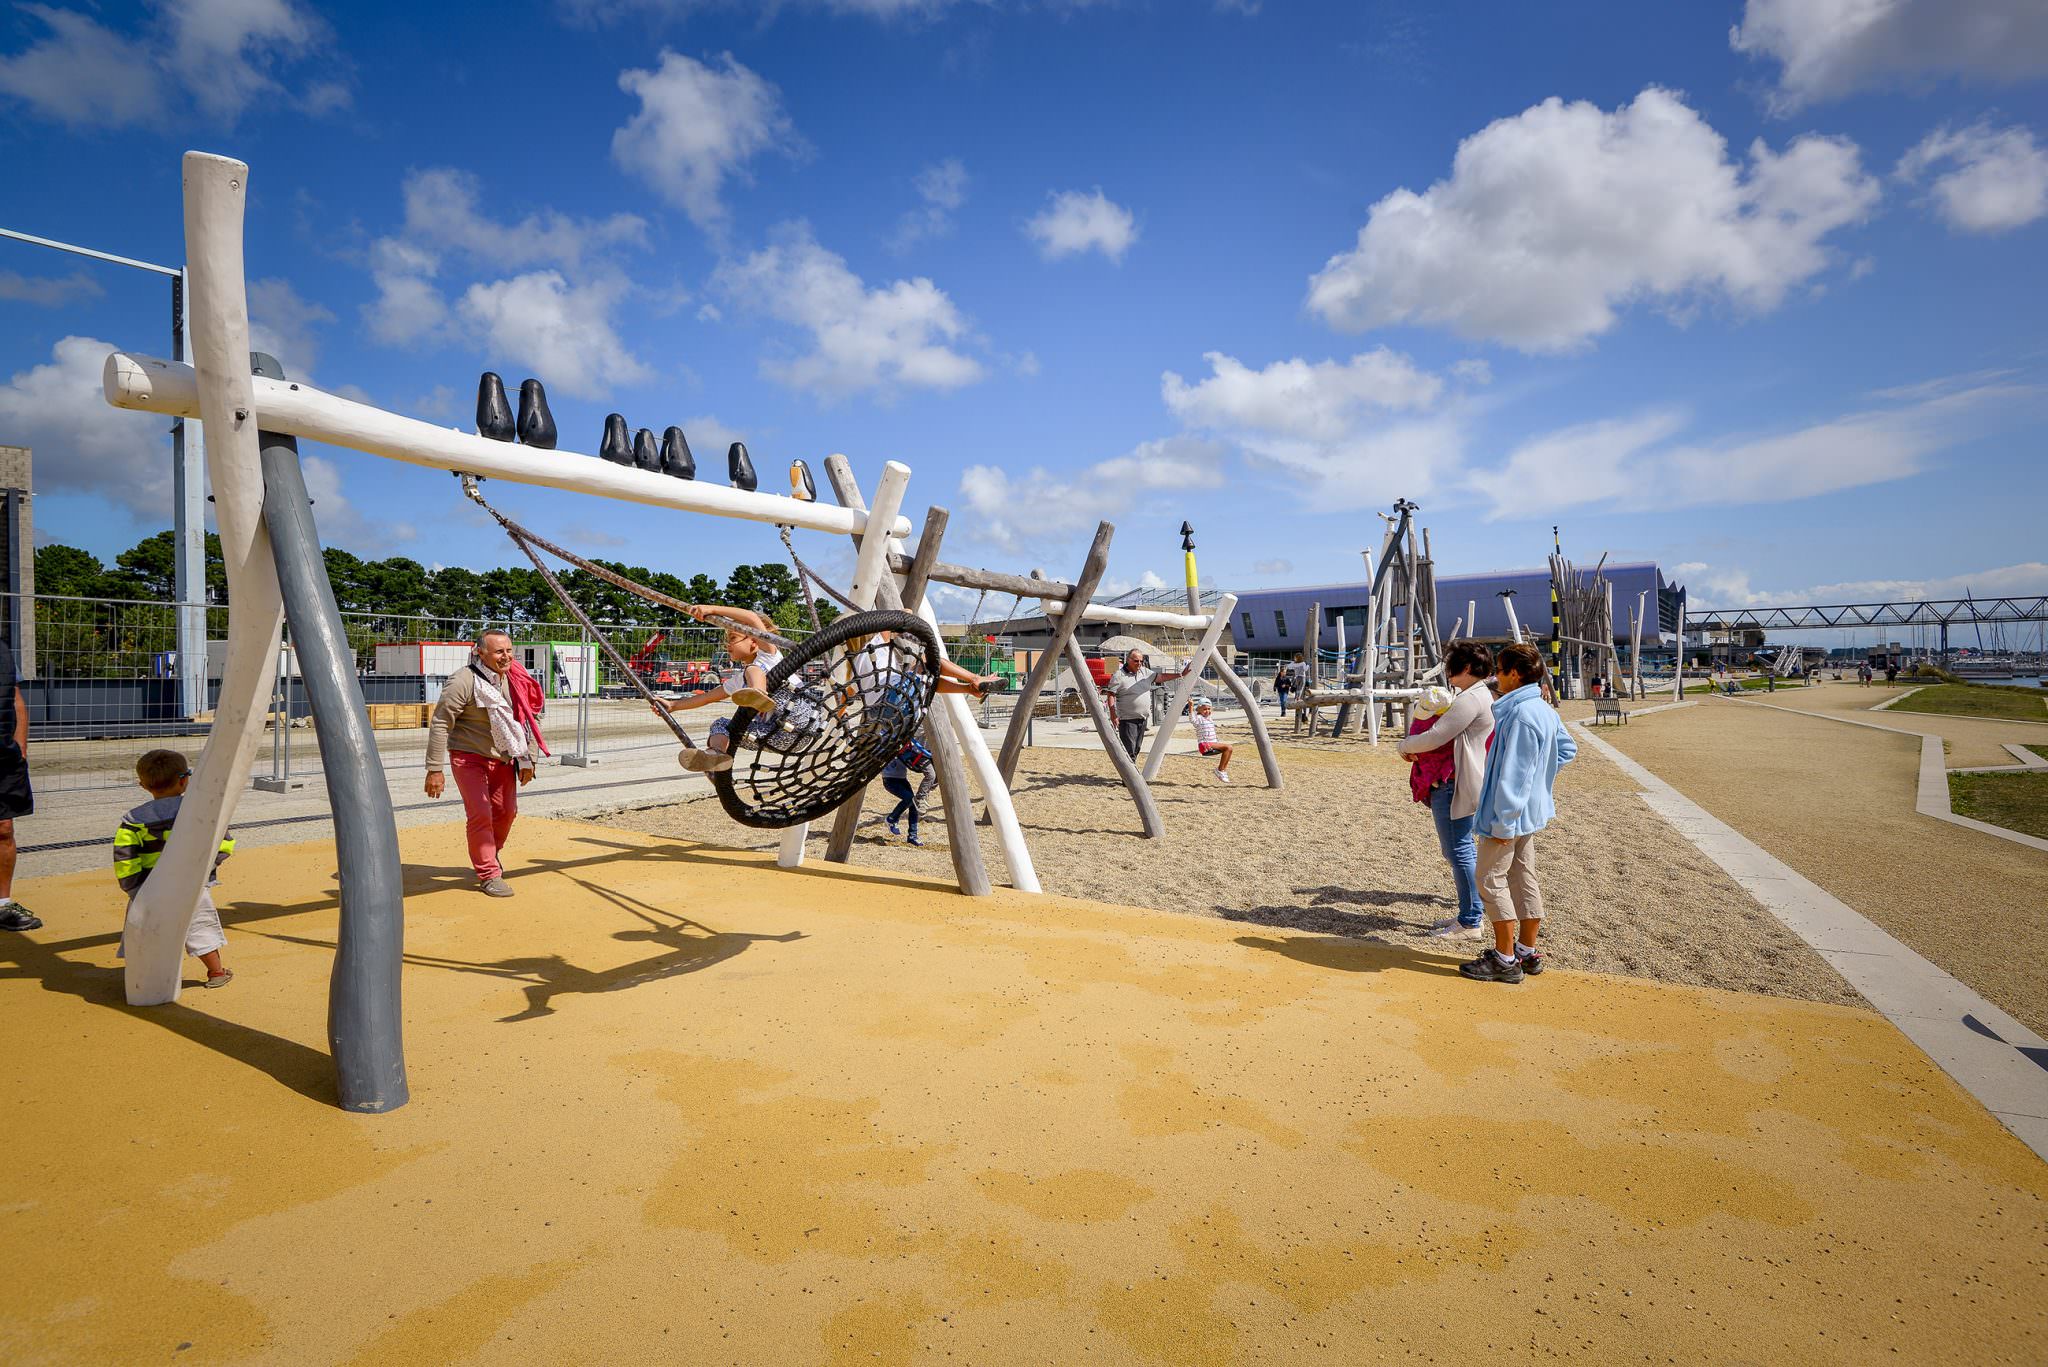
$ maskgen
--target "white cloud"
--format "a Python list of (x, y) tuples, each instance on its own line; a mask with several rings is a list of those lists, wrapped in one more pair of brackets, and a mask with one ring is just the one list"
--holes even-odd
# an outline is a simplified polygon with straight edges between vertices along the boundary
[(1941, 76), (2011, 81), (2048, 73), (2048, 7), (2035, 0), (1747, 0), (1741, 23), (1730, 30), (1731, 47), (1755, 59), (1777, 62), (1780, 70), (1772, 102), (1780, 111), (1870, 88)]
[(473, 329), (490, 355), (521, 364), (566, 395), (600, 399), (616, 386), (642, 384), (653, 378), (653, 373), (628, 350), (611, 324), (611, 313), (627, 291), (624, 281), (614, 278), (572, 285), (558, 271), (546, 270), (470, 287), (459, 302), (456, 314)]
[(280, 80), (289, 72), (303, 77), (307, 63), (326, 54), (331, 34), (312, 10), (287, 0), (167, 0), (134, 38), (108, 29), (83, 14), (40, 4), (22, 6), (44, 25), (45, 34), (16, 54), (0, 57), (0, 93), (21, 100), (43, 117), (77, 127), (119, 128), (162, 121), (191, 107), (209, 120), (232, 125), (259, 96), (317, 116), (347, 106), (347, 85), (333, 78)]
[[(404, 185), (405, 218), (400, 232), (374, 241), (368, 259), (377, 296), (364, 310), (365, 323), (375, 339), (394, 346), (459, 343), (480, 348), (495, 367), (521, 363), (565, 394), (599, 399), (616, 386), (645, 383), (655, 375), (622, 341), (613, 318), (634, 288), (611, 259), (621, 249), (645, 246), (646, 221), (630, 213), (584, 220), (546, 208), (517, 219), (494, 219), (481, 210), (487, 196), (477, 177), (447, 167), (409, 173)], [(452, 302), (438, 281), (453, 259), (476, 273), (530, 265), (551, 267), (510, 277), (477, 279)]]
[(1057, 475), (1037, 467), (1018, 477), (997, 466), (971, 465), (962, 473), (960, 489), (972, 518), (967, 521), (967, 535), (1009, 551), (1061, 542), (1129, 509), (1172, 507), (1187, 491), (1222, 487), (1226, 451), (1220, 444), (1184, 435), (1143, 443), (1129, 452), (1069, 474)]
[(745, 178), (744, 165), (761, 151), (794, 148), (794, 133), (776, 87), (726, 53), (720, 69), (665, 49), (655, 70), (628, 69), (619, 76), (619, 88), (639, 99), (642, 107), (613, 135), (612, 156), (622, 169), (641, 178), (708, 232), (722, 232), (728, 213), (720, 195), (727, 179)]
[(23, 302), (45, 307), (59, 307), (76, 299), (98, 298), (104, 294), (103, 288), (81, 270), (64, 277), (26, 277), (10, 270), (0, 270), (0, 300)]
[(2026, 127), (1995, 129), (1984, 123), (1958, 131), (1942, 128), (1928, 135), (1902, 158), (1896, 172), (1903, 179), (1916, 182), (1936, 166), (1952, 167), (1933, 179), (1929, 191), (1940, 217), (1956, 231), (1985, 234), (2006, 232), (2048, 215), (2048, 153)]
[(1468, 358), (1457, 361), (1450, 366), (1449, 372), (1452, 377), (1476, 386), (1484, 386), (1492, 383), (1493, 375), (1489, 362), (1480, 358)]
[(1191, 386), (1171, 370), (1162, 376), (1162, 396), (1169, 410), (1186, 425), (1232, 430), (1254, 430), (1284, 436), (1336, 441), (1355, 429), (1361, 417), (1372, 411), (1420, 410), (1432, 406), (1442, 391), (1442, 378), (1416, 368), (1407, 357), (1382, 347), (1352, 357), (1349, 362), (1322, 361), (1312, 364), (1300, 358), (1276, 362), (1257, 372), (1221, 352), (1204, 353), (1212, 369), (1211, 377)]
[(801, 223), (780, 228), (773, 244), (744, 258), (728, 261), (716, 271), (715, 285), (734, 302), (809, 331), (812, 350), (790, 361), (763, 361), (762, 373), (787, 386), (832, 398), (865, 389), (889, 393), (901, 388), (954, 389), (976, 382), (986, 374), (981, 363), (955, 348), (968, 337), (968, 327), (952, 300), (927, 277), (896, 281), (872, 289), (848, 268), (844, 259), (820, 246)]
[(1290, 359), (1255, 370), (1222, 353), (1208, 353), (1212, 376), (1192, 385), (1172, 371), (1162, 374), (1162, 400), (1183, 424), (1232, 442), (1255, 461), (1295, 482), (1302, 497), (1320, 510), (1337, 511), (1377, 506), (1392, 497), (1425, 495), (1462, 464), (1465, 442), (1464, 404), (1446, 400), (1443, 378), (1416, 368), (1407, 357), (1381, 347), (1342, 362)]
[(952, 231), (954, 213), (965, 203), (968, 177), (964, 164), (956, 157), (923, 167), (913, 183), (923, 204), (902, 216), (889, 239), (891, 249), (900, 253), (908, 250), (920, 241), (945, 236)]
[(113, 408), (105, 399), (101, 383), (104, 360), (115, 347), (95, 338), (68, 335), (54, 345), (51, 361), (14, 374), (0, 390), (0, 428), (10, 443), (26, 445), (35, 450), (37, 491), (95, 494), (127, 510), (140, 521), (159, 525), (172, 511), (169, 421), (155, 415)]
[(1262, 576), (1283, 576), (1293, 573), (1295, 567), (1292, 561), (1284, 558), (1255, 561), (1252, 566), (1252, 573)]
[(1828, 235), (1867, 216), (1879, 198), (1878, 182), (1863, 172), (1857, 147), (1844, 139), (1804, 135), (1779, 154), (1756, 140), (1745, 165), (1729, 158), (1726, 142), (1674, 93), (1651, 86), (1616, 112), (1554, 98), (1489, 126), (1461, 142), (1449, 177), (1421, 193), (1398, 189), (1375, 203), (1353, 249), (1334, 256), (1311, 280), (1307, 304), (1333, 326), (1353, 332), (1404, 323), (1429, 324), (1538, 353), (1571, 350), (1614, 326), (1618, 309), (1642, 298), (1680, 311), (1717, 297), (1752, 312), (1765, 312), (1829, 265)]
[(1491, 503), (1490, 519), (1538, 516), (1566, 508), (1592, 505), (1627, 511), (1782, 502), (1911, 477), (1931, 467), (1930, 457), (2005, 422), (2022, 406), (2038, 406), (2043, 392), (2033, 385), (1991, 383), (1947, 387), (1901, 404), (1871, 408), (1798, 429), (1694, 441), (1675, 441), (1691, 424), (1687, 413), (1656, 409), (1630, 418), (1583, 424), (1540, 436), (1517, 447), (1501, 467), (1471, 474), (1468, 483)]
[(1025, 233), (1039, 243), (1042, 255), (1051, 260), (1096, 249), (1117, 263), (1140, 235), (1131, 212), (1109, 200), (1099, 187), (1090, 192), (1066, 191), (1051, 193), (1049, 206), (1025, 224)]
[(732, 442), (746, 440), (741, 430), (729, 426), (713, 415), (705, 414), (683, 419), (681, 423), (693, 454), (700, 466), (722, 472), (725, 456)]
[(331, 544), (344, 544), (357, 553), (387, 552), (398, 545), (416, 540), (418, 533), (414, 524), (383, 515), (366, 516), (342, 493), (340, 469), (325, 457), (304, 454), (301, 464), (308, 493), (314, 504), (314, 514), (323, 538)]
[(251, 350), (269, 353), (279, 361), (287, 376), (295, 380), (312, 380), (318, 361), (318, 342), (314, 331), (320, 324), (335, 321), (335, 315), (323, 306), (301, 299), (287, 280), (267, 277), (248, 284)]
[(427, 247), (459, 251), (507, 270), (540, 263), (576, 268), (588, 257), (618, 246), (645, 246), (647, 223), (639, 216), (621, 213), (601, 219), (578, 219), (547, 208), (511, 222), (492, 219), (478, 209), (485, 193), (480, 179), (470, 172), (444, 167), (409, 172), (403, 185), (405, 241)]

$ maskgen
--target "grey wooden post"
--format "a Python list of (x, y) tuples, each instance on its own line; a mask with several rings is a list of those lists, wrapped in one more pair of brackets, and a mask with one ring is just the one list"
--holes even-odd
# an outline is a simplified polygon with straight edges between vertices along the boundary
[(1047, 611), (1053, 634), (1047, 648), (1040, 654), (1021, 689), (1018, 707), (1013, 711), (998, 756), (998, 766), (1007, 782), (1014, 780), (1027, 726), (1039, 692), (1054, 674), (1063, 656), (1066, 642), (1072, 639), (1082, 622), (1082, 613), (1106, 572), (1109, 549), (1114, 532), (1113, 523), (1100, 522), (1086, 559), (1061, 612), (1056, 616)]
[(1124, 750), (1099, 691), (1095, 688), (1085, 654), (1078, 642), (1070, 634), (1064, 643), (1065, 659), (1074, 675), (1078, 691), (1105, 749), (1138, 809), (1144, 838), (1155, 839), (1163, 835), (1163, 824), (1149, 786), (1135, 763)]
[[(403, 887), (392, 804), (365, 707), (354, 657), (338, 614), (293, 437), (265, 432), (260, 434), (265, 520), (302, 677), (308, 690), (333, 815), (340, 884), (339, 926), (329, 994), (328, 1029), (342, 1108), (379, 1114), (403, 1106), (409, 1099), (403, 1049), (401, 986), (404, 920)], [(255, 373), (284, 378), (274, 359), (258, 355)]]
[[(933, 755), (945, 811), (950, 856), (959, 888), (964, 894), (977, 897), (990, 895), (992, 887), (973, 822), (971, 791), (959, 745), (936, 705), (928, 711), (924, 723), (924, 738)], [(836, 453), (825, 461), (827, 475), (842, 506), (865, 511), (866, 503), (848, 461)], [(918, 599), (906, 599), (890, 574), (882, 576), (876, 602), (885, 608), (915, 611)], [(841, 808), (854, 807), (853, 825), (858, 823), (858, 795)], [(837, 839), (839, 815), (835, 815), (834, 835)]]

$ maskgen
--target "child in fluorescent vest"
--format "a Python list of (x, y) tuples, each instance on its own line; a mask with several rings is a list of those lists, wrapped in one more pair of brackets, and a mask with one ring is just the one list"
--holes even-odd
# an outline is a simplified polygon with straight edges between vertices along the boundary
[[(120, 886), (132, 901), (155, 867), (166, 844), (192, 773), (184, 754), (163, 748), (146, 752), (137, 762), (137, 780), (152, 797), (123, 816), (114, 838), (114, 868)], [(186, 952), (200, 959), (207, 970), (206, 988), (220, 988), (230, 983), (234, 974), (223, 965), (224, 933), (209, 891), (216, 877), (210, 871), (206, 886), (201, 888), (185, 936)], [(234, 852), (235, 841), (230, 833), (221, 843), (213, 862), (215, 869)]]

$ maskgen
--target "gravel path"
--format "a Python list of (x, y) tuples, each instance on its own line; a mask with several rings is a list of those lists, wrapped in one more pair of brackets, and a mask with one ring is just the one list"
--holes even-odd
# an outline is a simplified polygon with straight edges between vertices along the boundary
[[(1107, 758), (1096, 750), (1027, 750), (1018, 778), (1017, 803), (1046, 892), (1376, 940), (1438, 951), (1476, 952), (1477, 942), (1428, 940), (1421, 933), (1454, 910), (1450, 882), (1427, 811), (1409, 799), (1405, 764), (1389, 748), (1324, 737), (1282, 747), (1285, 790), (1267, 791), (1248, 747), (1240, 752), (1234, 786), (1223, 787), (1194, 759), (1171, 759), (1154, 789), (1168, 832), (1158, 843), (1139, 839), (1135, 813)], [(1559, 782), (1560, 818), (1540, 843), (1540, 871), (1549, 914), (1544, 943), (1557, 966), (1842, 1004), (1861, 1004), (1861, 998), (1821, 959), (1639, 800), (1634, 785), (1610, 763), (1584, 751)], [(774, 848), (772, 834), (735, 827), (710, 800), (619, 810), (596, 819), (628, 829), (755, 849)], [(944, 823), (928, 817), (923, 850), (886, 840), (877, 804), (886, 800), (877, 786), (854, 858), (855, 863), (950, 878)], [(994, 877), (1005, 876), (991, 836), (981, 833)], [(813, 828), (812, 855), (822, 857), (823, 825)]]
[(1716, 699), (1701, 706), (1666, 712), (1602, 735), (1712, 813), (2037, 1031), (2048, 1031), (2048, 995), (2036, 966), (2048, 960), (2048, 858), (2014, 843), (1918, 815), (1914, 809), (1921, 747), (1915, 738)]

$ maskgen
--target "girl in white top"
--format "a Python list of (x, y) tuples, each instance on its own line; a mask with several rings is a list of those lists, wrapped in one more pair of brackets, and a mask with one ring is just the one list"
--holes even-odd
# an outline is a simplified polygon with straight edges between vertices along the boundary
[[(767, 690), (767, 675), (783, 658), (778, 647), (748, 632), (727, 627), (723, 643), (735, 666), (716, 689), (654, 704), (657, 711), (682, 712), (729, 699), (738, 706), (754, 710), (757, 726), (772, 725), (766, 721), (778, 706)], [(704, 773), (731, 769), (730, 718), (720, 718), (712, 724), (705, 750), (685, 750), (681, 758), (684, 766)], [(761, 614), (729, 606), (696, 605), (687, 610), (692, 618), (702, 623), (710, 615), (722, 616), (758, 631), (773, 631), (773, 625)]]
[(1219, 781), (1227, 784), (1231, 781), (1227, 772), (1234, 752), (1234, 747), (1219, 742), (1211, 704), (1204, 698), (1196, 702), (1192, 716), (1199, 754), (1205, 757), (1215, 756), (1219, 760), (1213, 772)]

